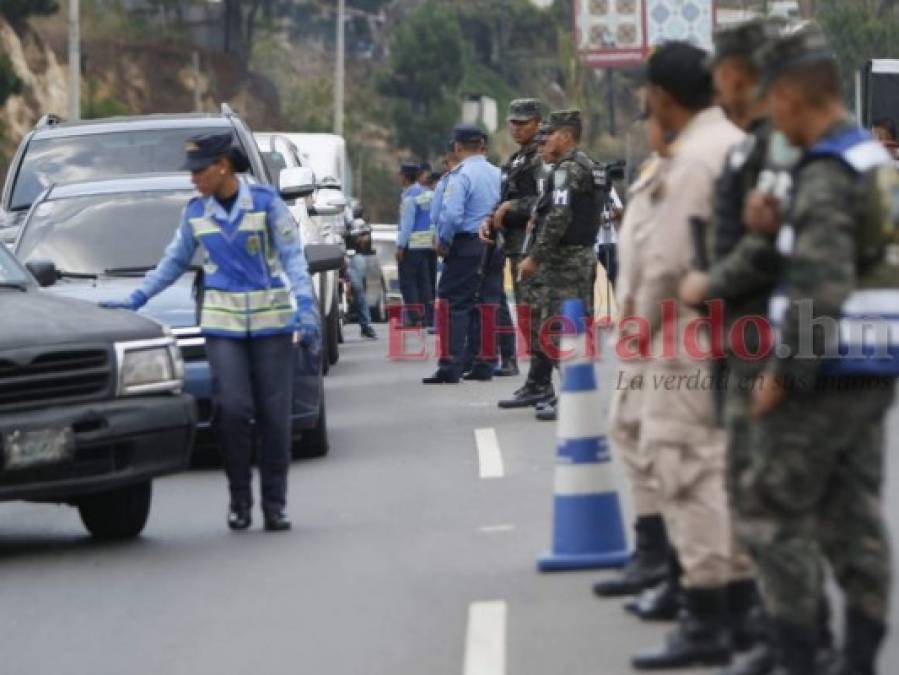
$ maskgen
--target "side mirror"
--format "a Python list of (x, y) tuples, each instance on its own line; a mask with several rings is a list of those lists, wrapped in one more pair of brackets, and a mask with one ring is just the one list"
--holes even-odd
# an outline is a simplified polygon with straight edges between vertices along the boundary
[(346, 251), (342, 245), (336, 244), (315, 244), (304, 247), (304, 250), (310, 274), (314, 274), (334, 270), (338, 270), (344, 267)]
[(305, 197), (311, 194), (315, 191), (315, 178), (314, 173), (310, 167), (293, 167), (281, 170), (279, 177), (279, 192), (282, 199), (291, 200)]
[(37, 281), (41, 287), (46, 287), (53, 286), (58, 280), (58, 271), (53, 261), (39, 260), (26, 263), (26, 267), (32, 275)]

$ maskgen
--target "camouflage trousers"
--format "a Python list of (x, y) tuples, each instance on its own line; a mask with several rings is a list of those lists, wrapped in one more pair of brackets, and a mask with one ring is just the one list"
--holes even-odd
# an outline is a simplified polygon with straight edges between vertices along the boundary
[(755, 559), (767, 609), (774, 618), (814, 631), (817, 626), (823, 587), (823, 560), (829, 562), (845, 597), (848, 608), (877, 621), (885, 621), (891, 581), (889, 541), (882, 512), (884, 417), (894, 398), (894, 385), (885, 381), (878, 386), (794, 392), (755, 426), (750, 440), (751, 452), (743, 469), (733, 472), (741, 514), (736, 523), (738, 535)]
[[(593, 317), (593, 309), (594, 287), (596, 275), (596, 257), (592, 247), (572, 246), (560, 246), (551, 258), (542, 263), (538, 273), (530, 283), (526, 293), (533, 308), (531, 330), (532, 350), (540, 349), (539, 335), (553, 319), (561, 316), (564, 302), (570, 299), (580, 299), (584, 302), (588, 319)], [(556, 339), (553, 343), (558, 347), (560, 342)]]

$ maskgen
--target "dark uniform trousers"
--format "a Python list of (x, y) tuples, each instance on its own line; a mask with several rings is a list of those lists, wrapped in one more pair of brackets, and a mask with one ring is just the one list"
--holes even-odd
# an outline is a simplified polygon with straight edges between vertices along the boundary
[(251, 465), (254, 443), (254, 422), (260, 441), (258, 461), (261, 483), (262, 507), (267, 510), (282, 510), (286, 504), (287, 475), (290, 461), (293, 367), (284, 367), (295, 362), (293, 335), (286, 335), (245, 339), (206, 337), (206, 347), (212, 375), (214, 425), (223, 456), (224, 466), (228, 477), (232, 503), (252, 504)]
[(440, 327), (440, 335), (448, 339), (448, 344), (442, 346), (442, 352), (439, 364), (440, 370), (447, 374), (458, 377), (461, 373), (465, 363), (467, 341), (473, 311), (476, 305), (479, 291), (481, 258), (484, 245), (475, 234), (462, 233), (455, 236), (448, 254), (444, 260), (444, 268), (438, 287), (438, 298), (448, 306), (448, 311), (444, 314), (449, 320), (449, 327)]
[[(491, 375), (497, 361), (496, 354), (500, 354), (504, 362), (515, 357), (515, 335), (504, 287), (505, 256), (501, 250), (492, 247), (492, 251), (480, 279), (479, 301), (473, 310), (469, 327), (465, 363), (466, 369), (477, 366), (488, 369)], [(494, 330), (486, 334), (482, 333), (482, 318), (489, 310), (494, 312), (493, 322)], [(488, 346), (488, 341), (493, 343)]]
[(433, 325), (433, 290), (432, 265), (433, 252), (426, 249), (406, 249), (403, 258), (398, 267), (402, 295), (404, 302), (407, 306), (420, 305), (424, 307), (424, 317), (410, 310), (406, 314), (406, 320), (410, 323), (423, 323), (427, 326)]

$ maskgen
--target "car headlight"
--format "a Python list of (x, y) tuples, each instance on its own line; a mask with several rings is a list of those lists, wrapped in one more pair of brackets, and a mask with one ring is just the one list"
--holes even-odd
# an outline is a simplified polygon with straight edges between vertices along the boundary
[(183, 360), (174, 338), (168, 336), (162, 339), (116, 343), (116, 349), (118, 369), (118, 382), (117, 393), (121, 396), (168, 392), (180, 392), (183, 386), (184, 370)]

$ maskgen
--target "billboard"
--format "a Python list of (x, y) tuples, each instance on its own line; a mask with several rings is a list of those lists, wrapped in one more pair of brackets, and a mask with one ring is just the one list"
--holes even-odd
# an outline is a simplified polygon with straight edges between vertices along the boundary
[(574, 0), (575, 39), (578, 51), (587, 64), (597, 68), (634, 68), (641, 64), (654, 46), (668, 40), (687, 40), (707, 50), (712, 50), (712, 38), (716, 20), (716, 0)]

